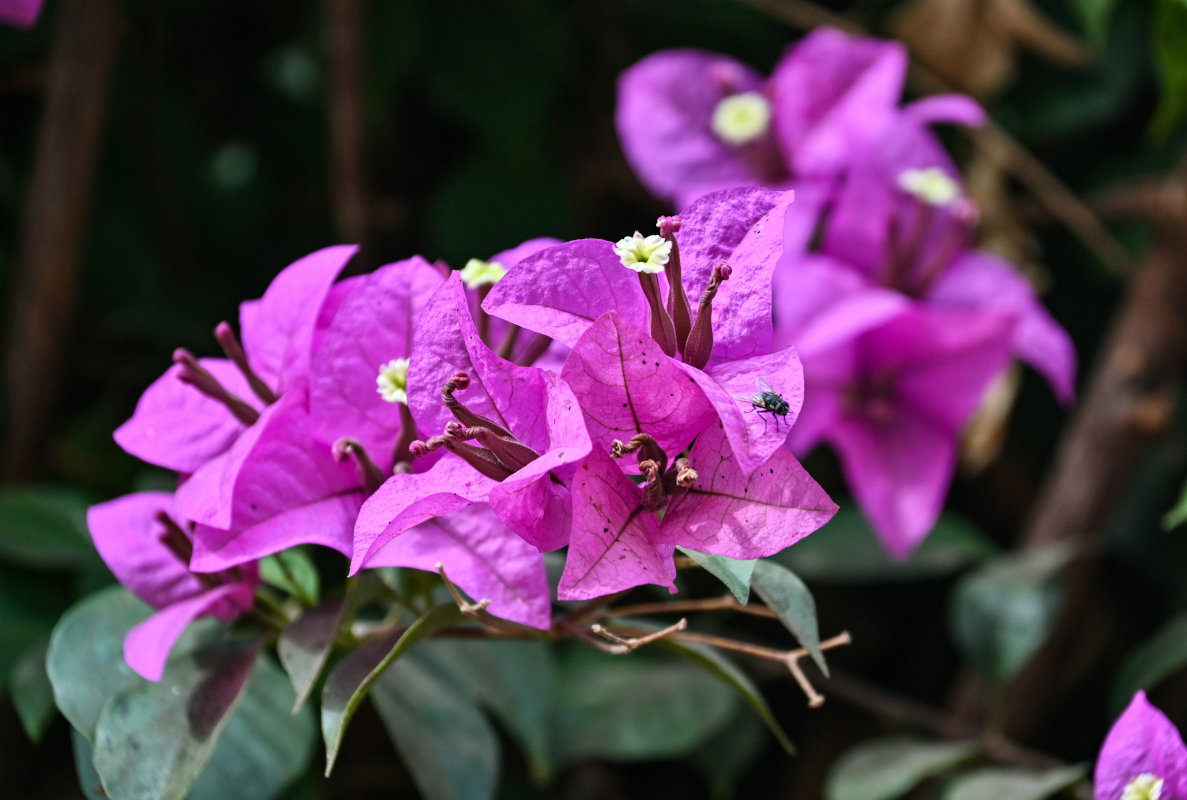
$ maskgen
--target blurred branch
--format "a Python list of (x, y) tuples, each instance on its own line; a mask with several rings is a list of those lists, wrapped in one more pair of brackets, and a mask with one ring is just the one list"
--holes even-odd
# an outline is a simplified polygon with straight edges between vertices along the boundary
[(57, 395), (61, 363), (74, 318), (82, 247), (85, 239), (95, 171), (103, 132), (107, 96), (116, 56), (119, 27), (119, 0), (63, 0), (57, 14), (46, 84), (44, 114), (36, 145), (29, 198), (25, 209), (20, 256), (15, 274), (5, 359), (8, 399), (2, 471), (6, 478), (28, 478), (37, 470), (46, 436), (47, 421)]
[(998, 734), (982, 730), (956, 716), (879, 688), (834, 668), (825, 686), (831, 696), (876, 715), (915, 726), (947, 740), (974, 740), (985, 755), (997, 762), (1028, 768), (1042, 769), (1067, 766), (1062, 762), (1046, 754), (1026, 748)]
[[(983, 129), (967, 131), (975, 146), (983, 150), (1006, 170), (1075, 235), (1100, 261), (1117, 274), (1126, 275), (1132, 270), (1130, 257), (1091, 209), (1033, 154), (1007, 132), (990, 119)], [(859, 34), (868, 34), (864, 27), (848, 18), (804, 0), (736, 0), (797, 28), (809, 29), (821, 26), (831, 26)], [(926, 94), (952, 93), (953, 88), (933, 72), (913, 60), (908, 78), (916, 90)]]
[(331, 149), (330, 168), (334, 223), (337, 233), (344, 241), (361, 245), (365, 252), (370, 236), (368, 165), (366, 141), (364, 59), (365, 45), (363, 0), (328, 0), (326, 7), (328, 26), (328, 54), (330, 77), (328, 105)]
[[(1023, 547), (1036, 548), (1055, 542), (1074, 542), (1080, 549), (1090, 548), (1099, 537), (1105, 520), (1149, 445), (1171, 429), (1178, 387), (1187, 365), (1187, 255), (1187, 209), (1179, 204), (1177, 215), (1164, 208), (1158, 242), (1134, 280), (1115, 321), (1083, 401), (1063, 439), (1022, 541)], [(1069, 569), (1064, 607), (1048, 641), (1011, 687), (1006, 699), (1007, 722), (1011, 730), (1028, 731), (1049, 708), (1074, 687), (1070, 650), (1083, 643), (1079, 635), (1086, 606), (1091, 599), (1096, 560), (1084, 559)], [(1081, 651), (1075, 661), (1086, 658)]]

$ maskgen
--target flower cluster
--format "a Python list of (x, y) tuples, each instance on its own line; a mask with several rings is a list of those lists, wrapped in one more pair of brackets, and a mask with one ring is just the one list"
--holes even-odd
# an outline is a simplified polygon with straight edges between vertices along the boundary
[(984, 112), (964, 96), (938, 96), (900, 105), (908, 57), (900, 44), (824, 30), (815, 31), (789, 50), (768, 80), (728, 57), (692, 50), (660, 52), (634, 65), (620, 78), (617, 123), (623, 149), (642, 181), (658, 195), (683, 203), (721, 187), (755, 184), (795, 191), (796, 199), (783, 219), (783, 255), (774, 266), (774, 347), (796, 346), (805, 368), (806, 400), (790, 444), (800, 453), (823, 441), (835, 448), (854, 496), (892, 555), (904, 558), (933, 528), (955, 468), (961, 430), (1014, 357), (1035, 366), (1065, 403), (1073, 394), (1075, 355), (1069, 337), (1039, 304), (1030, 285), (1008, 262), (971, 246), (977, 215), (954, 166), (929, 126), (935, 123), (981, 124)]
[(794, 348), (776, 345), (772, 284), (793, 205), (791, 194), (763, 189), (733, 189), (704, 197), (679, 216), (660, 219), (658, 235), (567, 242), (538, 239), (455, 272), (416, 256), (356, 277), (337, 278), (356, 250), (343, 246), (319, 251), (283, 269), (261, 298), (241, 305), (239, 334), (225, 321), (214, 330), (224, 358), (200, 358), (178, 349), (172, 367), (148, 389), (115, 439), (128, 453), (180, 474), (176, 493), (138, 493), (91, 508), (88, 522), (100, 552), (120, 581), (160, 611), (128, 634), (124, 655), (140, 675), (157, 680), (174, 641), (191, 620), (207, 613), (228, 621), (252, 608), (260, 559), (302, 544), (329, 547), (350, 559), (349, 573), (390, 566), (446, 570), (451, 581), (500, 618), (535, 628), (550, 628), (552, 595), (542, 554), (568, 547), (556, 596), (562, 600), (592, 599), (649, 582), (674, 589), (676, 547), (747, 560), (772, 555), (823, 525), (837, 508), (784, 446), (804, 396), (802, 369)]

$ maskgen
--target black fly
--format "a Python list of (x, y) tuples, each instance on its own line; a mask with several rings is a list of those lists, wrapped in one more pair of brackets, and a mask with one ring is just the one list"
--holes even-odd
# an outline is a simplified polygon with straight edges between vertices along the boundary
[(790, 410), (789, 404), (783, 397), (766, 379), (760, 378), (756, 382), (757, 392), (752, 395), (742, 398), (748, 402), (761, 414), (770, 414), (774, 416), (778, 430), (779, 418), (787, 416)]

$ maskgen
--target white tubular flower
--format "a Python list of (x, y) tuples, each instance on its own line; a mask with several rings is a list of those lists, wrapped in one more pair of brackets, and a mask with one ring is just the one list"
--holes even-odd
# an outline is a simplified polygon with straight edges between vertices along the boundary
[(961, 197), (960, 185), (937, 166), (924, 169), (908, 169), (899, 174), (897, 181), (899, 188), (927, 204), (934, 206), (948, 206)]
[(460, 271), (460, 277), (467, 287), (472, 289), (497, 283), (507, 272), (506, 268), (499, 262), (486, 262), (479, 259), (470, 259)]
[(376, 382), (378, 392), (386, 402), (397, 402), (407, 404), (407, 376), (410, 360), (406, 358), (399, 358), (390, 361), (380, 367)]
[(770, 125), (772, 113), (769, 101), (759, 92), (753, 91), (727, 96), (720, 101), (714, 110), (711, 122), (711, 128), (716, 136), (730, 145), (739, 146), (755, 141), (766, 134)]
[(1120, 800), (1160, 800), (1164, 784), (1164, 780), (1150, 773), (1143, 773), (1132, 780), (1125, 788)]
[(640, 273), (657, 274), (663, 272), (670, 256), (672, 247), (671, 242), (658, 235), (643, 236), (638, 231), (631, 236), (626, 237), (615, 243), (614, 250), (625, 267)]

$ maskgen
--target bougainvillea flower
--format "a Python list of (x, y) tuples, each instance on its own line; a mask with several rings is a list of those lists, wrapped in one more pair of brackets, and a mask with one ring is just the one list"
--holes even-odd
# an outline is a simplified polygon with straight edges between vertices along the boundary
[(910, 138), (925, 142), (928, 149), (943, 150), (926, 126), (941, 122), (980, 124), (984, 115), (971, 99), (957, 96), (936, 96), (901, 107), (899, 103), (906, 75), (907, 53), (901, 44), (820, 28), (789, 49), (767, 82), (746, 66), (724, 56), (693, 50), (666, 51), (649, 56), (624, 72), (619, 81), (616, 124), (625, 155), (642, 182), (656, 194), (682, 205), (706, 193), (731, 186), (758, 185), (785, 189), (805, 179), (834, 179), (853, 168), (856, 160), (894, 155), (894, 139)]
[(229, 622), (252, 607), (254, 587), (259, 583), (254, 564), (245, 564), (233, 570), (215, 574), (195, 574), (188, 568), (192, 546), (188, 526), (175, 521), (173, 496), (167, 493), (145, 492), (125, 496), (90, 508), (87, 515), (88, 526), (100, 555), (119, 581), (141, 599), (158, 609), (157, 613), (131, 630), (124, 642), (125, 659), (133, 669), (148, 680), (159, 681), (170, 650), (186, 626), (199, 616), (210, 615)]
[(687, 458), (677, 458), (670, 470), (646, 440), (639, 447), (639, 465), (645, 481), (636, 486), (613, 461), (596, 448), (573, 476), (573, 528), (565, 568), (557, 592), (562, 600), (582, 600), (614, 593), (643, 583), (654, 583), (674, 590), (675, 567), (672, 557), (676, 545), (739, 559), (766, 557), (782, 550), (824, 525), (838, 508), (788, 451), (780, 447), (756, 471), (743, 471), (722, 426), (712, 425), (698, 437)]
[(1187, 800), (1187, 749), (1177, 729), (1163, 713), (1149, 703), (1144, 692), (1138, 691), (1127, 708), (1114, 724), (1105, 740), (1098, 758), (1094, 776), (1096, 800)]
[(868, 316), (887, 313), (877, 297), (869, 300), (873, 308), (855, 303), (837, 304), (826, 319), (816, 319), (814, 338), (807, 349), (801, 348), (807, 385), (804, 405), (790, 442), (801, 453), (823, 439), (839, 453), (844, 473), (856, 499), (891, 555), (904, 559), (934, 526), (953, 475), (961, 430), (979, 404), (987, 388), (1009, 362), (1014, 320), (1008, 315), (907, 306), (876, 327), (863, 327)]
[(147, 389), (131, 418), (115, 432), (115, 439), (125, 451), (147, 462), (184, 473), (192, 472), (224, 451), (258, 419), (261, 409), (292, 387), (307, 384), (316, 327), (335, 278), (357, 250), (354, 246), (340, 246), (322, 249), (290, 265), (277, 276), (261, 299), (241, 304), (242, 346), (226, 322), (216, 327), (216, 335), (227, 354), (227, 359), (197, 359), (183, 350), (174, 355), (177, 363)]
[[(460, 276), (454, 275), (435, 294), (418, 319), (414, 357), (408, 373), (408, 403), (421, 430), (444, 432), (412, 446), (412, 454), (422, 456), (439, 449), (447, 454), (427, 472), (392, 475), (364, 504), (355, 527), (351, 572), (380, 563), (424, 567), (434, 536), (459, 567), (444, 565), (458, 585), (473, 595), (490, 599), (492, 613), (532, 625), (547, 625), (547, 607), (532, 599), (544, 572), (540, 552), (567, 544), (571, 517), (569, 491), (559, 478), (590, 452), (591, 444), (575, 395), (558, 375), (538, 368), (518, 366), (496, 356), (479, 338)], [(487, 565), (489, 551), (514, 556), (505, 569)], [(505, 584), (501, 592), (489, 593), (492, 574)], [(459, 520), (428, 522), (470, 508)]]
[(540, 629), (548, 629), (551, 621), (550, 589), (541, 553), (505, 526), (488, 505), (467, 505), (453, 512), (432, 518), (402, 533), (377, 550), (367, 563), (368, 567), (396, 566), (435, 571), (439, 563), (451, 581), (476, 600), (489, 600), (488, 610), (495, 616)]
[[(407, 412), (407, 370), (412, 352), (413, 325), (430, 298), (444, 281), (444, 275), (419, 256), (385, 266), (356, 280), (329, 321), (312, 361), (309, 404), (314, 436), (328, 445), (345, 438), (359, 443), (382, 472), (390, 474), (395, 459), (394, 450), (411, 418)], [(408, 443), (417, 437), (414, 431), (408, 431)]]
[[(782, 444), (802, 392), (802, 377), (795, 351), (787, 347), (773, 354), (771, 285), (776, 263), (786, 247), (801, 248), (812, 228), (788, 212), (793, 194), (753, 188), (721, 191), (699, 199), (679, 217), (661, 219), (661, 236), (630, 236), (616, 244), (599, 240), (581, 240), (545, 250), (521, 262), (492, 290), (486, 302), (487, 310), (574, 347), (562, 373), (584, 404), (591, 435), (604, 449), (613, 441), (644, 432), (656, 439), (666, 453), (680, 452), (715, 415), (725, 424), (734, 451), (746, 470), (754, 469)], [(789, 416), (772, 421), (757, 413), (751, 399), (760, 380), (769, 383), (788, 403)], [(701, 298), (695, 312), (689, 298)]]
[[(804, 346), (799, 339), (787, 335), (786, 328), (800, 328), (803, 316), (818, 314), (827, 308), (825, 295), (837, 300), (882, 287), (934, 307), (956, 310), (991, 311), (1014, 317), (1014, 353), (1045, 376), (1061, 402), (1069, 402), (1074, 392), (1075, 352), (1069, 336), (1040, 304), (1031, 285), (1006, 261), (971, 247), (976, 215), (949, 165), (923, 169), (905, 168), (896, 177), (856, 169), (833, 200), (822, 222), (823, 233), (815, 253), (798, 255), (789, 249), (776, 280), (776, 318), (781, 341)], [(796, 204), (788, 215), (816, 218), (815, 208)], [(939, 157), (929, 150), (914, 154), (924, 161)], [(906, 153), (896, 163), (913, 164)]]
[(39, 16), (44, 0), (0, 0), (0, 22), (24, 29), (30, 28)]
[(471, 311), (481, 339), (500, 356), (522, 366), (534, 366), (558, 372), (568, 352), (567, 346), (534, 332), (523, 330), (501, 318), (490, 315), (481, 306), (492, 287), (506, 275), (507, 271), (524, 259), (542, 250), (561, 244), (559, 239), (542, 237), (528, 240), (513, 248), (499, 252), (485, 261), (472, 258), (458, 273), (467, 290)]

